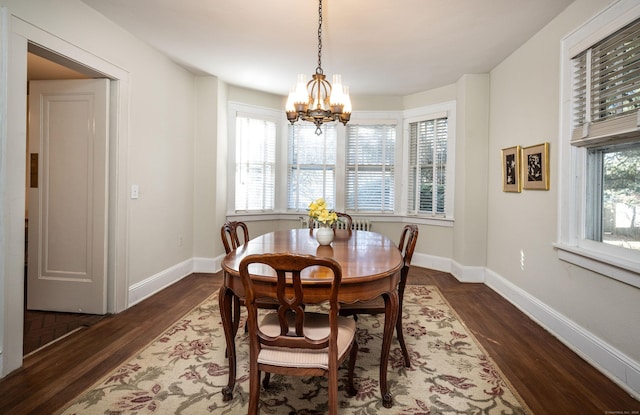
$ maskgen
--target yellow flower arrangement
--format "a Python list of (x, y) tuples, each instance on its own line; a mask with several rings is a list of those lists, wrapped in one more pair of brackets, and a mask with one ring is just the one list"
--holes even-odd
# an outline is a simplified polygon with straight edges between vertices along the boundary
[(322, 224), (331, 225), (338, 220), (337, 214), (333, 211), (327, 208), (325, 200), (323, 198), (319, 198), (312, 202), (311, 202), (308, 208), (309, 212), (308, 216)]

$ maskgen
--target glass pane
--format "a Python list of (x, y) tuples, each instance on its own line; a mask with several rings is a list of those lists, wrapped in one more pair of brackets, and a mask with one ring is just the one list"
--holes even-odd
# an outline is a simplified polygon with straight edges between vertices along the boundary
[(640, 251), (640, 142), (632, 145), (603, 150), (602, 155), (603, 171), (602, 188), (602, 241), (606, 243)]
[(236, 117), (236, 172), (235, 211), (257, 211), (272, 210), (274, 206), (275, 166), (275, 141), (276, 123), (272, 121), (242, 117)]
[(287, 198), (287, 209), (305, 210), (312, 201), (320, 197), (324, 197), (331, 209), (334, 205), (335, 195), (335, 174), (337, 131), (335, 124), (326, 124), (322, 126), (323, 133), (319, 136), (315, 134), (315, 125), (305, 123), (289, 127)]
[(352, 124), (347, 127), (346, 178), (345, 198), (347, 210), (353, 212), (378, 212), (393, 211), (394, 205), (394, 190), (395, 138), (395, 125), (364, 125)]

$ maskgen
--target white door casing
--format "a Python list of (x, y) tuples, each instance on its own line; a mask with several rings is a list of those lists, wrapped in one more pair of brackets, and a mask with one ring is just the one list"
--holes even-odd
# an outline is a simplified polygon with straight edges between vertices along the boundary
[(37, 170), (31, 169), (31, 181), (28, 185), (29, 195), (27, 309), (105, 314), (107, 310), (107, 261), (108, 233), (109, 79), (90, 79), (86, 80), (43, 81), (30, 81), (29, 106), (29, 152), (32, 163), (37, 163)]

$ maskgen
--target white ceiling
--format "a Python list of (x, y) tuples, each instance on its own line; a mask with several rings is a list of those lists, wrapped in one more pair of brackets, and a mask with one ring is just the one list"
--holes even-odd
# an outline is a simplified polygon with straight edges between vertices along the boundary
[[(574, 0), (323, 0), (322, 68), (330, 80), (334, 73), (342, 74), (344, 84), (349, 86), (352, 95), (407, 95), (454, 83), (464, 74), (487, 73), (567, 7)], [(180, 0), (82, 0), (88, 5), (196, 74), (214, 75), (231, 84), (286, 96), (300, 72), (310, 78), (317, 65), (318, 0)]]

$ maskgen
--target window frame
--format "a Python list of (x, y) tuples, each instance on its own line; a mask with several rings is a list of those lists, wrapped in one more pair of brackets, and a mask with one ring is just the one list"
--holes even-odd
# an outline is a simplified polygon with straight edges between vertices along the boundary
[[(406, 185), (402, 188), (402, 205), (401, 210), (404, 216), (419, 219), (423, 219), (431, 221), (438, 221), (453, 222), (454, 218), (455, 165), (455, 146), (456, 106), (455, 101), (451, 101), (438, 104), (432, 105), (405, 111), (403, 125), (403, 135), (402, 139), (404, 148), (403, 155), (403, 164), (402, 177), (407, 179)], [(408, 194), (409, 188), (408, 183), (410, 163), (410, 124), (437, 119), (447, 117), (447, 156), (445, 180), (445, 208), (444, 213), (409, 213), (409, 208), (408, 203), (409, 199)]]
[[(335, 164), (328, 164), (326, 163), (313, 165), (309, 164), (303, 164), (306, 166), (322, 166), (322, 168), (313, 168), (309, 170), (322, 171), (324, 177), (328, 172), (332, 172), (334, 181), (332, 185), (333, 193), (332, 195), (333, 203), (331, 203), (331, 198), (324, 194), (319, 194), (310, 199), (308, 202), (311, 203), (311, 201), (321, 197), (325, 198), (329, 204), (329, 208), (339, 210), (338, 205), (336, 188), (338, 187), (338, 183), (339, 157), (340, 130), (339, 126), (334, 124), (336, 139), (336, 145)], [(303, 207), (297, 207), (291, 208), (289, 204), (290, 188), (289, 190), (291, 165), (289, 157), (290, 152), (289, 143), (293, 138), (292, 136), (295, 132), (297, 125), (288, 125), (286, 138), (284, 148), (287, 154), (286, 159), (286, 172), (283, 178), (283, 185), (285, 192), (285, 207), (287, 212), (302, 213), (306, 214), (306, 206), (303, 202)], [(321, 127), (323, 131), (322, 135), (316, 136), (314, 131), (316, 127), (310, 123), (308, 124), (303, 124), (310, 134), (313, 134), (318, 140), (322, 140), (327, 132), (325, 126)], [(306, 169), (298, 169), (299, 172)], [(333, 168), (328, 167), (326, 166), (332, 166)]]
[[(280, 189), (279, 180), (281, 173), (279, 166), (281, 157), (280, 150), (282, 146), (281, 141), (283, 125), (282, 116), (282, 112), (235, 102), (230, 102), (228, 108), (227, 173), (227, 186), (228, 190), (227, 194), (232, 196), (227, 198), (227, 216), (240, 215), (251, 215), (256, 214), (260, 215), (269, 214), (274, 214), (281, 210), (280, 201)], [(275, 159), (275, 171), (274, 198), (273, 209), (267, 210), (253, 210), (249, 211), (241, 210), (236, 210), (236, 168), (237, 162), (236, 158), (237, 140), (236, 122), (237, 117), (243, 117), (263, 120), (274, 122), (276, 126)]]
[(586, 226), (587, 212), (590, 201), (587, 186), (589, 175), (587, 164), (589, 148), (601, 145), (600, 140), (580, 146), (571, 143), (573, 131), (573, 95), (572, 58), (640, 17), (640, 5), (634, 0), (623, 0), (614, 4), (590, 20), (563, 39), (561, 45), (561, 124), (560, 165), (571, 167), (560, 170), (560, 186), (558, 194), (559, 212), (558, 240), (554, 245), (557, 251), (559, 259), (636, 287), (640, 287), (640, 252), (588, 239)]
[[(402, 114), (398, 112), (379, 112), (365, 111), (353, 116), (349, 124), (361, 126), (382, 125), (390, 125), (395, 126), (395, 149), (393, 170), (394, 192), (394, 206), (393, 211), (373, 211), (353, 209), (346, 209), (346, 203), (345, 196), (340, 195), (339, 202), (345, 212), (356, 215), (361, 214), (369, 216), (371, 215), (382, 216), (393, 216), (397, 214), (399, 210), (398, 199), (401, 198), (402, 192), (401, 186), (403, 182), (402, 157), (403, 142), (402, 135), (402, 129), (403, 121)], [(348, 176), (347, 147), (348, 145), (346, 128), (342, 128), (340, 132), (343, 137), (337, 142), (342, 144), (338, 157), (338, 162), (340, 166), (340, 178), (346, 189)]]

